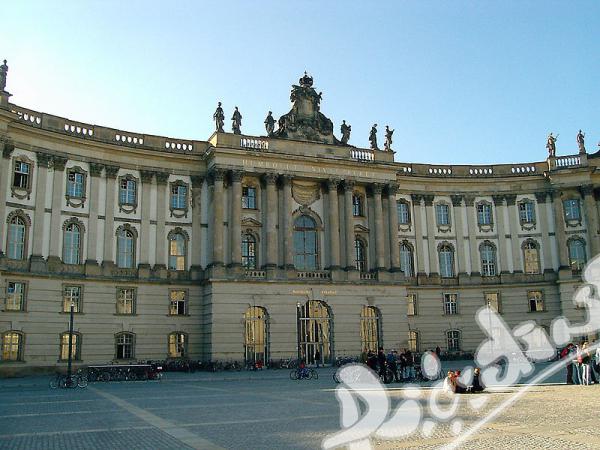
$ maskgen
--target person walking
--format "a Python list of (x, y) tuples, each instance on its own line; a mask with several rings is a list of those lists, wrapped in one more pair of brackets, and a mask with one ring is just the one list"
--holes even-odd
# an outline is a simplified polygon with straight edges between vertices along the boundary
[(590, 353), (588, 349), (588, 342), (583, 342), (581, 349), (581, 385), (590, 385), (590, 369), (591, 357)]
[(390, 350), (387, 356), (387, 363), (394, 376), (394, 381), (399, 382), (398, 372), (398, 368), (396, 359), (397, 353), (395, 350)]

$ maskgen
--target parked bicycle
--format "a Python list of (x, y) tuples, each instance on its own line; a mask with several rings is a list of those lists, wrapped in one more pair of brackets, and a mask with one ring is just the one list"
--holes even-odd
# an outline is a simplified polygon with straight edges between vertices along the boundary
[(49, 384), (50, 389), (63, 388), (83, 388), (87, 387), (88, 382), (87, 378), (81, 373), (73, 374), (69, 376), (58, 373), (56, 373), (54, 377), (50, 379)]
[(311, 368), (299, 368), (293, 369), (290, 373), (290, 379), (294, 380), (309, 379), (318, 379), (318, 374), (316, 370)]

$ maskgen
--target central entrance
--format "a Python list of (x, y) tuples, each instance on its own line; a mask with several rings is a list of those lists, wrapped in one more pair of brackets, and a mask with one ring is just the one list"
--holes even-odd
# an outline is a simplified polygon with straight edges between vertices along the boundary
[(303, 304), (297, 304), (298, 324), (298, 340), (299, 358), (304, 359), (307, 364), (331, 364), (332, 348), (331, 350), (332, 332), (332, 321), (329, 307), (326, 303), (314, 300), (310, 300)]

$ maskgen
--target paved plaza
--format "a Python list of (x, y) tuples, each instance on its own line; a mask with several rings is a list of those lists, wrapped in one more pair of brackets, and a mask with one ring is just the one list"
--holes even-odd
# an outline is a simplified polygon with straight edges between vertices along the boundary
[[(168, 373), (162, 382), (133, 382), (91, 383), (87, 389), (51, 390), (47, 388), (47, 378), (39, 377), (0, 380), (0, 449), (7, 449), (200, 449), (317, 449), (326, 435), (339, 430), (339, 409), (332, 379), (333, 369), (319, 369), (319, 380), (290, 381), (288, 370), (253, 372), (194, 373)], [(600, 400), (600, 388), (595, 385), (587, 387), (548, 384), (533, 387), (522, 399), (487, 425), (461, 448), (517, 449), (522, 448), (591, 449), (600, 448), (600, 432), (598, 428), (597, 405)], [(376, 449), (414, 448), (425, 449), (438, 448), (451, 441), (453, 424), (449, 421), (408, 439), (396, 441), (372, 441)], [(512, 394), (516, 388), (506, 388), (499, 392), (460, 396), (459, 418), (467, 427)], [(392, 403), (402, 395), (401, 384), (390, 384)], [(486, 399), (486, 405), (477, 411), (468, 403), (475, 397)], [(549, 382), (562, 381), (561, 373)]]

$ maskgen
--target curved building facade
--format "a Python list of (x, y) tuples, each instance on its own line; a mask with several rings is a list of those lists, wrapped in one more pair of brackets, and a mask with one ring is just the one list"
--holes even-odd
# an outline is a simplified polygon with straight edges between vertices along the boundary
[(74, 353), (77, 364), (183, 357), (206, 360), (264, 360), (303, 356), (310, 362), (357, 354), (378, 347), (421, 350), (439, 347), (445, 352), (473, 352), (484, 337), (473, 319), (478, 308), (489, 304), (512, 326), (529, 318), (547, 327), (559, 313), (578, 320), (584, 314), (571, 303), (572, 293), (581, 283), (581, 268), (599, 249), (597, 188), (599, 159), (580, 151), (571, 156), (551, 156), (540, 162), (492, 165), (448, 166), (395, 162), (393, 150), (363, 149), (344, 144), (334, 136), (331, 121), (320, 112), (320, 97), (312, 87), (312, 79), (305, 77), (292, 90), (292, 110), (262, 137), (216, 131), (207, 141), (184, 140), (100, 127), (31, 110), (12, 104), (6, 91), (0, 93), (0, 333), (2, 340), (0, 374), (67, 364), (69, 307), (74, 304)]

